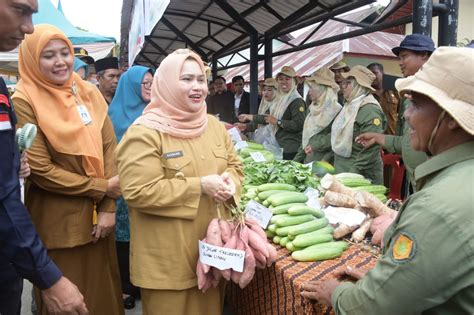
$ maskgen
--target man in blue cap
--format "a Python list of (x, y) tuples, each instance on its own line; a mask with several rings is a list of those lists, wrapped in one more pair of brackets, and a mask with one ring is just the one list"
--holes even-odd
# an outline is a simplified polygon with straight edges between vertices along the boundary
[[(366, 148), (374, 144), (382, 145), (384, 149), (391, 153), (401, 154), (407, 171), (407, 176), (408, 182), (414, 192), (416, 189), (414, 171), (416, 167), (427, 159), (427, 155), (423, 152), (414, 150), (410, 144), (410, 126), (405, 122), (404, 113), (411, 103), (409, 99), (402, 99), (399, 107), (397, 127), (397, 131), (396, 135), (388, 135), (373, 133), (367, 133), (359, 135), (356, 140)], [(423, 65), (429, 58), (436, 48), (431, 38), (421, 34), (412, 34), (406, 36), (399, 46), (392, 49), (393, 53), (398, 56), (401, 71), (404, 77), (408, 77), (414, 75)], [(394, 218), (381, 216), (373, 224), (371, 229), (374, 236), (372, 240), (373, 243), (380, 243), (384, 231), (390, 225)]]

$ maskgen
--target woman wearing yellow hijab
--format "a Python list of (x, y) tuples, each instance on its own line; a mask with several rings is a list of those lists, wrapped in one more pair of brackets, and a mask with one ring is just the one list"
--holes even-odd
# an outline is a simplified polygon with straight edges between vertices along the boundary
[[(28, 180), (25, 201), (40, 236), (48, 249), (48, 254), (68, 278), (77, 285), (91, 314), (123, 314), (123, 309), (113, 230), (115, 222), (115, 198), (121, 195), (114, 163), (115, 137), (112, 125), (107, 116), (107, 105), (96, 88), (73, 73), (73, 47), (65, 35), (56, 27), (49, 25), (37, 25), (33, 34), (27, 36), (20, 46), (19, 61), (20, 80), (13, 98), (15, 102), (19, 128), (27, 122), (38, 125), (38, 133), (33, 145), (28, 151), (31, 174)], [(36, 290), (36, 300), (39, 314), (47, 314), (38, 290)]]

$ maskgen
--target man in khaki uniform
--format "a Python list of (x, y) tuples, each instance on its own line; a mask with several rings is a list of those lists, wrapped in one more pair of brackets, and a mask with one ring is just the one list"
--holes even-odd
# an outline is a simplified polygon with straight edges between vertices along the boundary
[[(387, 135), (372, 133), (361, 134), (357, 140), (366, 147), (368, 147), (375, 143), (382, 145), (384, 149), (391, 153), (401, 154), (407, 170), (407, 176), (414, 190), (415, 186), (414, 175), (414, 171), (417, 166), (426, 160), (427, 156), (422, 152), (417, 152), (412, 149), (410, 145), (409, 132), (409, 127), (406, 123), (403, 117), (404, 112), (411, 102), (405, 99), (399, 108), (398, 119), (397, 135)], [(432, 39), (424, 35), (418, 34), (406, 35), (400, 46), (392, 49), (393, 53), (398, 56), (400, 67), (404, 77), (412, 76), (418, 71), (429, 58), (431, 54), (435, 49)]]
[(336, 314), (382, 314), (386, 315), (397, 314), (474, 314), (474, 221), (472, 201), (472, 173), (474, 169), (474, 95), (472, 91), (474, 84), (474, 51), (468, 48), (440, 47), (416, 75), (396, 82), (397, 89), (403, 93), (410, 92), (413, 103), (404, 115), (411, 129), (410, 140), (414, 149), (423, 151), (433, 156), (417, 168), (415, 173), (418, 191), (410, 197), (400, 211), (396, 220), (386, 233), (382, 256), (374, 269), (365, 275), (351, 266), (335, 274), (348, 274), (360, 279), (357, 283), (341, 282), (335, 279), (304, 284), (302, 295), (333, 306)]

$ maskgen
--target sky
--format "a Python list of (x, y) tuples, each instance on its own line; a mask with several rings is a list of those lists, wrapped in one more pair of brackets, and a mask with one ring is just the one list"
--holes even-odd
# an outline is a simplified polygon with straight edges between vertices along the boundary
[[(61, 0), (63, 11), (67, 19), (75, 26), (100, 35), (116, 37), (117, 43), (120, 41), (120, 25), (122, 4), (122, 0)], [(52, 4), (57, 7), (58, 0), (51, 0)]]

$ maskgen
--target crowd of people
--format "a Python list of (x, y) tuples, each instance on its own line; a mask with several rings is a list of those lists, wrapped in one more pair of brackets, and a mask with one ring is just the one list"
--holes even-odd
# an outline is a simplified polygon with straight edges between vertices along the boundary
[[(262, 134), (280, 147), (284, 159), (306, 163), (323, 160), (333, 163), (337, 171), (358, 173), (376, 183), (383, 183), (382, 149), (403, 155), (413, 193), (397, 214), (382, 215), (373, 222), (378, 234), (384, 235), (382, 243), (383, 254), (372, 271), (358, 270), (352, 266), (336, 271), (337, 278), (346, 275), (358, 279), (356, 284), (335, 279), (306, 283), (301, 295), (332, 306), (337, 314), (470, 314), (474, 312), (474, 265), (472, 187), (474, 164), (474, 96), (473, 92), (474, 50), (470, 48), (440, 47), (436, 49), (431, 38), (418, 34), (408, 35), (393, 51), (398, 58), (404, 78), (396, 82), (396, 91), (383, 89), (383, 65), (377, 64), (349, 68), (343, 61), (318, 70), (304, 80), (309, 90), (306, 102), (298, 88), (301, 81), (292, 67), (284, 66), (276, 75), (261, 82), (261, 99), (257, 113), (250, 113), (249, 93), (244, 90), (244, 77), (238, 76), (232, 79), (233, 92), (227, 90), (225, 77), (214, 77), (212, 96), (209, 92), (207, 69), (200, 56), (187, 49), (179, 49), (167, 56), (156, 70), (138, 65), (120, 70), (117, 58), (109, 57), (94, 62), (95, 73), (90, 73), (91, 59), (83, 49), (75, 49), (62, 31), (51, 25), (32, 25), (31, 15), (38, 10), (36, 0), (25, 3), (23, 15), (18, 19), (17, 8), (9, 0), (0, 0), (0, 51), (10, 51), (19, 45), (20, 80), (11, 98), (0, 79), (0, 176), (0, 315), (20, 314), (23, 277), (33, 282), (37, 314), (124, 314), (124, 308), (134, 308), (135, 298), (142, 298), (144, 314), (221, 314), (224, 301), (225, 281), (204, 293), (198, 290), (195, 270), (198, 257), (198, 240), (203, 239), (210, 221), (215, 217), (230, 218), (230, 208), (238, 205), (244, 175), (242, 165), (223, 122), (232, 124), (249, 137)], [(38, 130), (32, 146), (20, 156), (15, 140), (15, 130), (27, 123), (37, 124)], [(24, 206), (20, 198), (19, 177), (27, 178)]]

